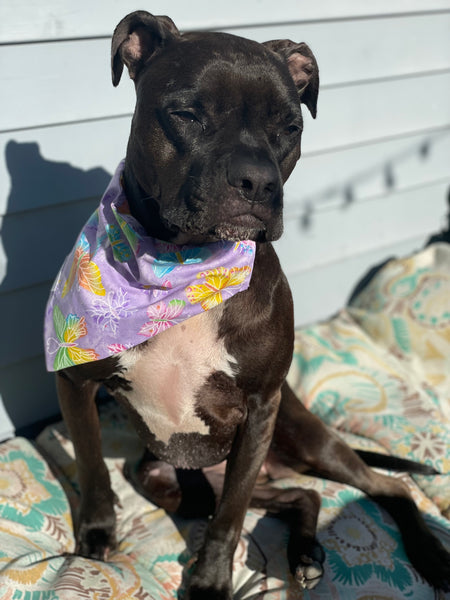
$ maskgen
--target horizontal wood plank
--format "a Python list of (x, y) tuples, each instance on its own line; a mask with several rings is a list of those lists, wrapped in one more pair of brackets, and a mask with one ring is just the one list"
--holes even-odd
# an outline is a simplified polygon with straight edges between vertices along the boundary
[[(314, 122), (305, 109), (305, 129), (303, 137), (303, 147), (309, 152), (321, 152), (325, 150), (374, 141), (424, 130), (445, 127), (450, 123), (450, 104), (448, 100), (448, 90), (450, 86), (450, 72), (410, 78), (402, 80), (389, 80), (381, 84), (367, 83), (341, 88), (326, 89), (321, 93), (318, 117)], [(5, 141), (12, 139), (20, 132), (7, 132), (1, 135)], [(80, 108), (78, 113), (84, 112), (92, 112), (89, 108), (84, 109)], [(16, 125), (22, 120), (16, 112)], [(49, 118), (47, 113), (42, 112), (42, 119)], [(89, 127), (94, 131), (94, 125), (89, 123)], [(94, 140), (93, 144), (98, 144), (100, 140)], [(3, 126), (7, 125), (3, 116)], [(70, 144), (72, 140), (66, 140), (66, 144)], [(29, 138), (34, 134), (30, 131)], [(87, 138), (84, 145), (89, 143)]]
[[(116, 90), (111, 83), (109, 60), (110, 40), (84, 40), (30, 45), (4, 46), (1, 51), (2, 102), (4, 109), (0, 117), (0, 131), (128, 114), (132, 112), (135, 100), (134, 87), (126, 75)], [(381, 97), (393, 93), (383, 80), (400, 76), (434, 72), (450, 69), (450, 47), (448, 40), (450, 13), (446, 15), (402, 18), (394, 21), (381, 19), (361, 23), (351, 22), (343, 24), (311, 25), (299, 26), (295, 24), (276, 27), (246, 29), (235, 32), (260, 40), (287, 37), (308, 42), (318, 58), (323, 93), (327, 87), (382, 78), (374, 86), (373, 94)], [(343, 102), (351, 107), (352, 89), (344, 90)], [(429, 38), (426, 45), (418, 45), (418, 40), (425, 35)], [(429, 85), (426, 79), (416, 82), (418, 88)], [(320, 97), (319, 110), (322, 115), (325, 107)]]
[(3, 84), (2, 101), (6, 114), (0, 117), (0, 131), (20, 129), (53, 124), (108, 117), (133, 113), (135, 98), (134, 86), (126, 74), (117, 89), (112, 86), (110, 64), (110, 42), (106, 40), (86, 40), (51, 44), (6, 46), (1, 49), (2, 60), (1, 69)]
[(300, 216), (307, 218), (309, 209), (320, 210), (335, 206), (341, 207), (371, 198), (380, 197), (390, 192), (409, 189), (449, 178), (450, 128), (426, 131), (421, 133), (340, 150), (309, 154), (307, 143), (305, 142), (306, 151), (285, 186), (285, 218)]
[[(367, 2), (356, 0), (311, 2), (307, 0), (284, 0), (281, 5), (276, 5), (270, 0), (250, 0), (244, 3), (232, 4), (223, 3), (212, 6), (210, 0), (196, 0), (192, 3), (183, 3), (178, 0), (154, 0), (149, 8), (153, 14), (167, 14), (173, 19), (179, 28), (184, 30), (235, 27), (251, 24), (285, 23), (318, 20), (366, 18), (380, 15), (391, 16), (415, 13), (425, 14), (430, 12), (450, 10), (449, 0), (397, 0), (374, 0)], [(130, 0), (117, 0), (113, 2), (102, 0), (91, 2), (84, 0), (74, 3), (67, 0), (17, 0), (0, 2), (0, 42), (20, 42), (32, 40), (109, 36), (121, 18), (137, 8), (136, 3)]]
[[(0, 158), (0, 181), (0, 216), (83, 200), (102, 194), (112, 174), (125, 153), (131, 118), (111, 119), (17, 132), (13, 134), (0, 134)], [(403, 189), (440, 180), (448, 174), (448, 157), (450, 153), (450, 128), (425, 131), (415, 134), (335, 151), (323, 147), (319, 153), (311, 153), (307, 134), (317, 124), (311, 120), (307, 125), (303, 147), (305, 153), (285, 186), (286, 215), (303, 213), (308, 206), (335, 205), (340, 206), (349, 201), (357, 201), (384, 194), (387, 188)], [(336, 143), (331, 138), (329, 144)]]
[(321, 94), (317, 118), (314, 122), (305, 110), (305, 127), (303, 143), (309, 152), (318, 152), (324, 149), (341, 148), (348, 145), (353, 145), (423, 130), (448, 126), (450, 122), (450, 105), (448, 93), (450, 86), (450, 72), (441, 74), (387, 81), (382, 84), (376, 83), (366, 83), (349, 87), (327, 89)]
[(0, 315), (0, 325), (2, 332), (2, 339), (8, 340), (8, 343), (2, 344), (0, 348), (0, 368), (43, 354), (43, 323), (45, 307), (50, 290), (51, 281), (37, 286), (22, 288), (9, 293), (0, 294), (0, 306), (2, 311)]
[[(280, 39), (287, 38), (298, 42), (305, 41), (312, 50), (318, 62), (320, 73), (321, 87), (335, 86), (350, 82), (363, 81), (367, 79), (384, 79), (421, 72), (425, 73), (450, 67), (450, 45), (448, 41), (450, 29), (450, 12), (447, 14), (414, 16), (391, 19), (379, 18), (377, 19), (322, 23), (288, 23), (275, 26), (268, 26), (230, 30), (231, 33), (263, 42), (275, 38)], [(426, 45), (419, 42), (426, 38)]]
[(296, 328), (302, 326), (327, 319), (344, 307), (357, 284), (371, 268), (382, 263), (390, 258), (406, 256), (422, 248), (428, 236), (419, 236), (387, 246), (380, 246), (359, 254), (356, 253), (344, 259), (340, 257), (334, 261), (317, 266), (313, 269), (299, 272), (290, 276), (289, 281), (294, 299), (294, 315)]
[(368, 252), (380, 246), (388, 246), (407, 239), (430, 235), (441, 231), (445, 224), (445, 218), (448, 210), (447, 197), (450, 180), (450, 175), (444, 181), (410, 190), (390, 193), (372, 200), (322, 210), (311, 213), (307, 226), (301, 218), (293, 218), (286, 221), (284, 235), (275, 245), (285, 272), (289, 278), (297, 272), (302, 272), (335, 261), (345, 261), (353, 255)]

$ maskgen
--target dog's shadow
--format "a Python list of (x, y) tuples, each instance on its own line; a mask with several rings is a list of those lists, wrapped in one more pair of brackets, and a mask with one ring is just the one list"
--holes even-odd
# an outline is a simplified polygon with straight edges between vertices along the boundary
[(111, 176), (102, 167), (84, 170), (67, 163), (48, 160), (43, 157), (37, 142), (20, 143), (10, 139), (6, 146), (4, 159), (9, 176), (9, 192), (6, 180), (3, 187), (7, 193), (6, 204), (2, 211), (0, 251), (0, 324), (3, 342), (0, 352), (0, 393), (10, 418), (23, 435), (32, 436), (34, 432), (19, 429), (23, 426), (58, 412), (53, 377), (45, 372), (42, 333), (45, 306), (52, 282), (78, 234), (83, 223), (95, 208)]

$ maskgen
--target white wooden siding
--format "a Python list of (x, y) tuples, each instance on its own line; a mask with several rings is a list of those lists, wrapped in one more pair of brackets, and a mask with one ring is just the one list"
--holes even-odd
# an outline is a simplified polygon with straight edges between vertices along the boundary
[[(428, 236), (444, 227), (447, 212), (446, 197), (450, 180), (450, 0), (353, 0), (310, 2), (302, 0), (231, 2), (213, 7), (205, 0), (152, 2), (149, 11), (170, 15), (181, 29), (220, 29), (261, 41), (286, 37), (308, 43), (318, 59), (322, 79), (317, 121), (305, 114), (303, 158), (286, 186), (285, 236), (276, 245), (294, 292), (297, 324), (325, 318), (343, 304), (360, 276), (374, 264), (394, 254), (402, 254), (422, 245)], [(90, 214), (115, 167), (124, 154), (134, 102), (133, 84), (125, 76), (117, 89), (111, 86), (109, 67), (110, 36), (119, 19), (138, 6), (128, 0), (102, 0), (97, 2), (58, 0), (6, 0), (0, 4), (0, 235), (0, 327), (3, 343), (0, 350), (0, 394), (16, 427), (24, 425), (57, 412), (52, 376), (45, 374), (42, 353), (42, 315), (51, 282), (86, 217)]]
[(308, 0), (282, 0), (276, 3), (271, 0), (250, 0), (246, 2), (223, 2), (212, 5), (210, 0), (193, 0), (187, 3), (176, 0), (156, 0), (144, 5), (131, 0), (98, 0), (91, 2), (83, 0), (76, 3), (65, 0), (4, 0), (0, 5), (0, 40), (4, 42), (88, 37), (109, 36), (113, 28), (124, 15), (139, 8), (144, 8), (155, 14), (168, 14), (181, 29), (205, 29), (265, 25), (297, 22), (347, 20), (376, 17), (389, 17), (447, 11), (449, 7), (449, 0), (375, 0), (368, 2), (361, 0), (322, 0), (315, 2)]

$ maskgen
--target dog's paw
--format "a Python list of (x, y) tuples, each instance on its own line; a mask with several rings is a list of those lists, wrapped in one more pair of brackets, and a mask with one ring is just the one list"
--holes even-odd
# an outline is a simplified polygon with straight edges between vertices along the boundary
[(323, 574), (323, 567), (320, 562), (307, 556), (302, 556), (300, 562), (296, 568), (294, 576), (295, 579), (302, 589), (312, 590), (318, 584)]
[(306, 553), (301, 554), (299, 559), (297, 559), (293, 565), (291, 559), (291, 567), (295, 580), (301, 588), (311, 590), (319, 583), (323, 574), (323, 564), (325, 560), (325, 555), (322, 547), (316, 540), (310, 550)]
[(115, 534), (115, 527), (104, 527), (95, 525), (85, 525), (80, 527), (77, 539), (76, 554), (85, 557), (103, 561), (107, 561), (111, 552), (115, 549), (117, 544)]
[(198, 557), (193, 557), (194, 571), (190, 576), (186, 591), (182, 600), (232, 600), (233, 594), (231, 579), (231, 574), (229, 570), (220, 568), (221, 563), (218, 561), (212, 564), (205, 565), (198, 562)]
[(77, 537), (77, 543), (75, 553), (86, 558), (93, 558), (97, 560), (107, 561), (111, 552), (117, 547), (116, 534), (116, 523), (115, 516), (107, 519), (92, 521), (81, 520), (78, 528)]

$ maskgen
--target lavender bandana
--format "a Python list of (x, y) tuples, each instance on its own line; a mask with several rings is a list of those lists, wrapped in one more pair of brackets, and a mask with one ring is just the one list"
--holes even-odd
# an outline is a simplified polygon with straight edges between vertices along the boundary
[(213, 308), (235, 294), (248, 288), (255, 256), (255, 243), (251, 241), (210, 243), (202, 246), (179, 246), (151, 238), (130, 213), (127, 201), (121, 185), (122, 161), (102, 198), (100, 205), (87, 222), (80, 234), (74, 248), (64, 263), (53, 285), (45, 314), (44, 334), (47, 370), (54, 371), (79, 364), (102, 359), (128, 349), (197, 314)]

